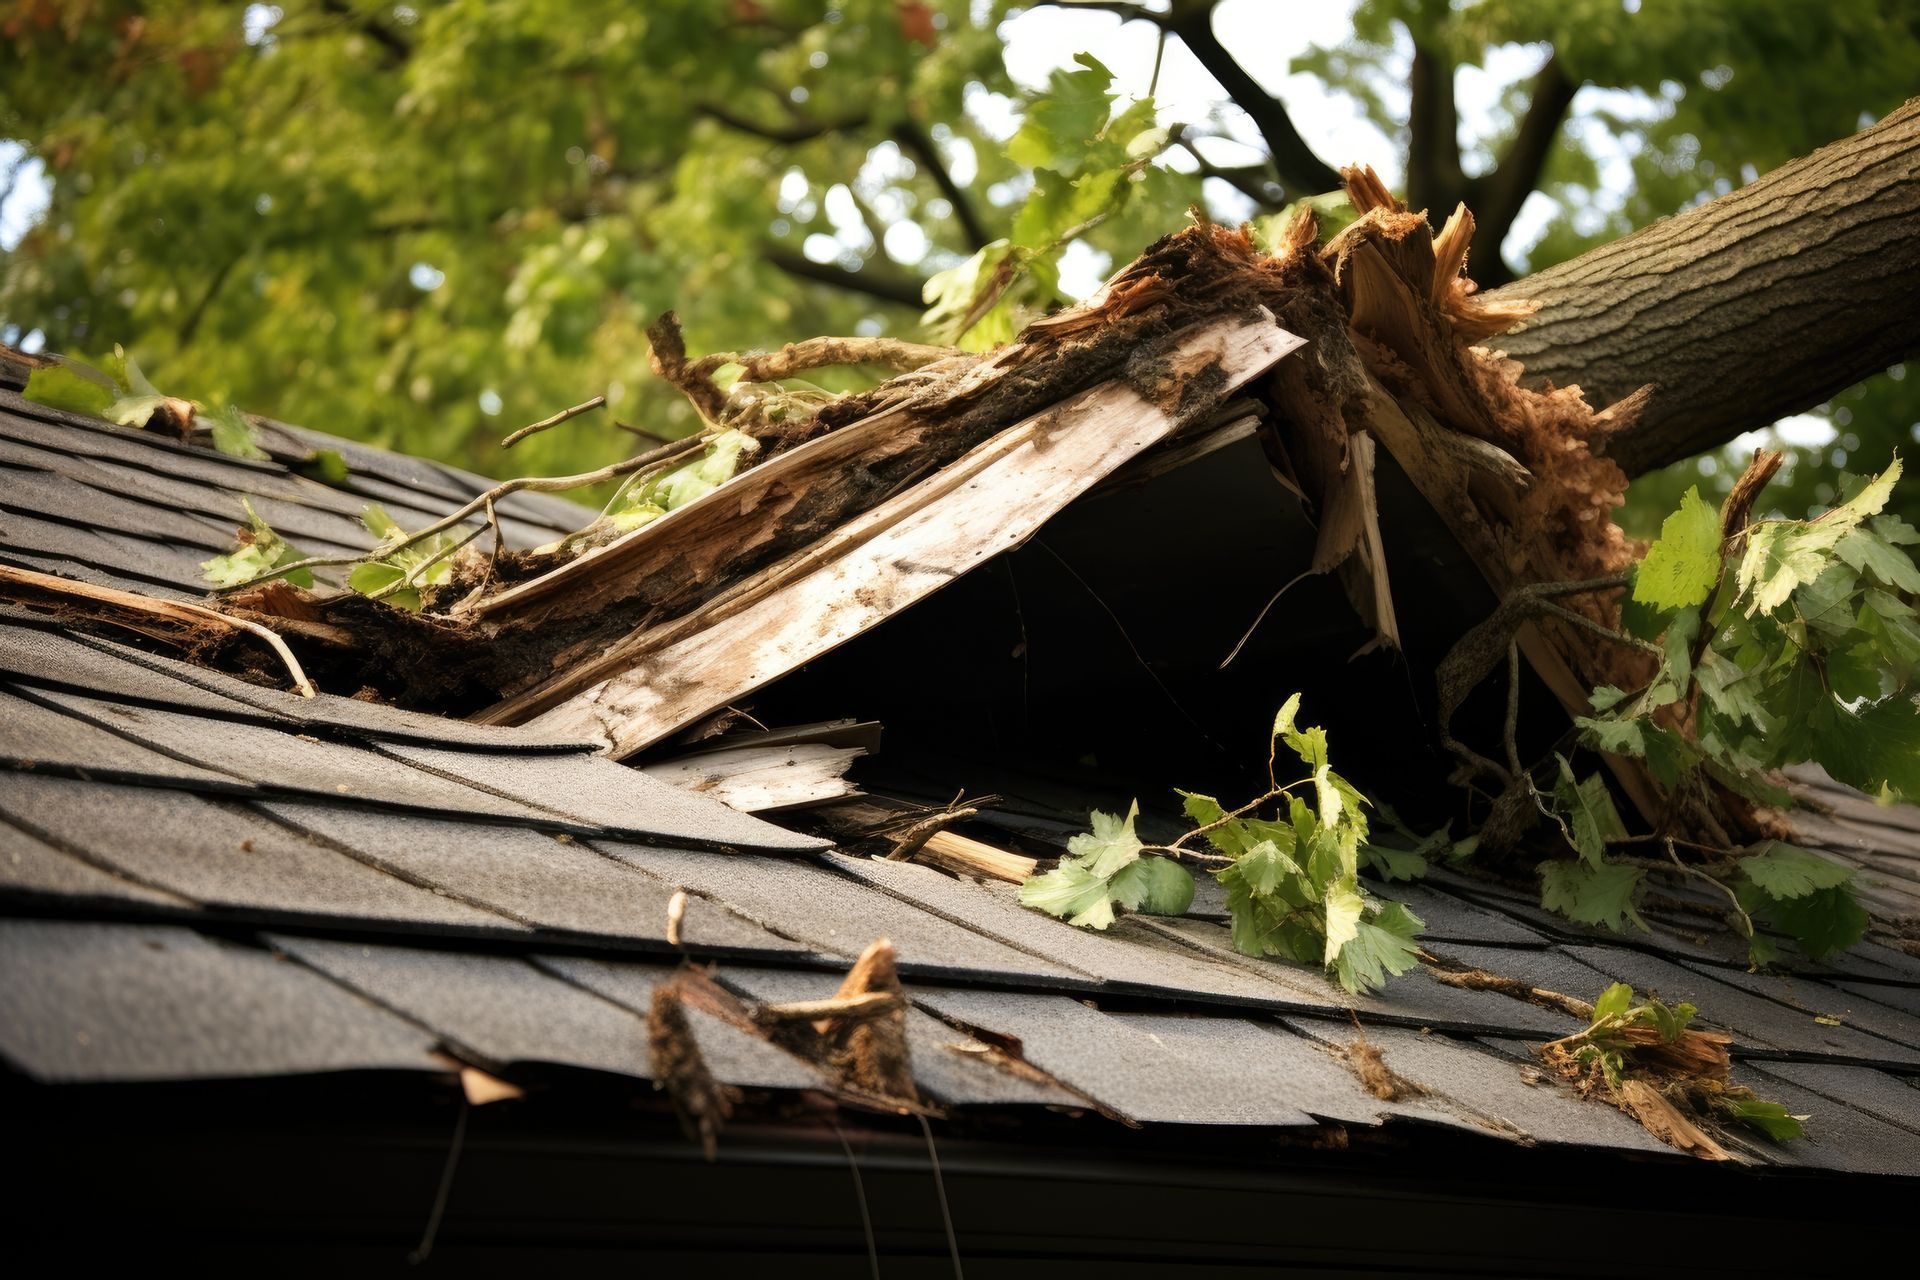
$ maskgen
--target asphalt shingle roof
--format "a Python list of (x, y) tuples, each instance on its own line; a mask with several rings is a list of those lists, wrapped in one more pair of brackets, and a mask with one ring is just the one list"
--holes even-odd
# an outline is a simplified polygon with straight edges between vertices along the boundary
[[(1357, 1001), (1313, 971), (1237, 955), (1212, 896), (1184, 920), (1130, 919), (1099, 935), (1020, 908), (1007, 885), (969, 883), (920, 865), (864, 860), (664, 784), (554, 736), (467, 724), (326, 695), (308, 700), (62, 626), (50, 616), (0, 608), (0, 1058), (45, 1083), (117, 1083), (367, 1070), (446, 1073), (446, 1053), (509, 1077), (556, 1066), (645, 1081), (651, 1071), (645, 1016), (654, 986), (691, 958), (748, 1001), (819, 998), (876, 935), (893, 941), (912, 1005), (907, 1034), (923, 1095), (953, 1111), (1066, 1107), (1148, 1124), (1276, 1128), (1440, 1124), (1498, 1140), (1664, 1152), (1635, 1122), (1535, 1079), (1523, 1045), (1576, 1030), (1566, 1016), (1492, 992), (1457, 990), (1418, 972)], [(1654, 912), (1655, 933), (1618, 938), (1582, 930), (1503, 890), (1441, 871), (1417, 885), (1383, 886), (1426, 918), (1434, 953), (1588, 998), (1615, 977), (1698, 1003), (1705, 1017), (1734, 1032), (1740, 1073), (1814, 1118), (1810, 1144), (1753, 1144), (1753, 1161), (1870, 1172), (1920, 1172), (1920, 960), (1875, 944), (1784, 976), (1749, 975), (1731, 951)], [(140, 590), (202, 595), (197, 560), (226, 546), (241, 494), (255, 494), (269, 518), (321, 545), (366, 546), (356, 513), (372, 497), (424, 520), (479, 492), (478, 477), (285, 428), (266, 432), (272, 463), (252, 463), (31, 405), (0, 390), (0, 560)], [(819, 1067), (696, 1009), (694, 1036), (722, 1081), (758, 1091), (830, 1091)], [(1920, 831), (1911, 815), (1863, 809), (1843, 795), (1826, 816), (1891, 903), (1920, 881)], [(1385, 1102), (1363, 1089), (1343, 1059), (1355, 1021), (1420, 1093)], [(510, 539), (552, 538), (589, 514), (547, 499), (511, 502)], [(338, 448), (354, 471), (343, 490), (308, 479), (287, 465), (315, 447)], [(688, 893), (678, 946), (667, 937), (669, 901)]]

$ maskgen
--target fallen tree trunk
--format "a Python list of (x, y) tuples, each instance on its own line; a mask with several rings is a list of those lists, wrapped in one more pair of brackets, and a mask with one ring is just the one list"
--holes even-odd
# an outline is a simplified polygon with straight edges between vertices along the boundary
[(1650, 383), (1653, 395), (1637, 420), (1609, 439), (1604, 450), (1631, 477), (1699, 453), (1813, 405), (1920, 350), (1920, 99), (1915, 99), (1866, 130), (1777, 169), (1744, 188), (1494, 292), (1489, 298), (1531, 300), (1538, 313), (1494, 344), (1524, 365), (1524, 384), (1578, 385), (1595, 407), (1609, 405)]

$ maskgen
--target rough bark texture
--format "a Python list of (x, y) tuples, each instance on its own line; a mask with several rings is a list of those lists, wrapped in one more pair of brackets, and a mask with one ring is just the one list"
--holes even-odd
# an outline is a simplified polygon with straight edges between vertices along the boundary
[(1578, 384), (1595, 407), (1614, 403), (1646, 383), (1655, 388), (1645, 412), (1608, 442), (1605, 450), (1631, 477), (1695, 454), (1808, 407), (1920, 350), (1920, 99), (1914, 99), (1869, 129), (1787, 164), (1740, 190), (1497, 291), (1496, 298), (1530, 299), (1541, 307), (1536, 316), (1495, 344), (1525, 365), (1524, 383)]

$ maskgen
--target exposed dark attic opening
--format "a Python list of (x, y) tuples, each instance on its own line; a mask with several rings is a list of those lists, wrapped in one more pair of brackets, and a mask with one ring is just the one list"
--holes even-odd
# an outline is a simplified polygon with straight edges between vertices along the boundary
[[(1437, 825), (1459, 810), (1461, 793), (1445, 782), (1452, 765), (1436, 734), (1435, 664), (1496, 602), (1472, 563), (1390, 458), (1379, 462), (1379, 500), (1403, 649), (1367, 648), (1372, 637), (1335, 576), (1309, 574), (1316, 530), (1297, 497), (1276, 476), (1254, 432), (1183, 465), (1133, 480), (1125, 474), (1066, 508), (1029, 541), (764, 690), (753, 701), (753, 714), (773, 725), (854, 717), (885, 725), (884, 750), (857, 765), (854, 777), (874, 790), (941, 804), (956, 790), (1004, 796), (1016, 810), (1046, 782), (1055, 808), (1067, 794), (1121, 810), (1136, 796), (1146, 809), (1177, 809), (1176, 787), (1227, 795), (1258, 792), (1274, 710), (1293, 692), (1330, 735), (1343, 772), (1408, 817)], [(1550, 743), (1569, 722), (1532, 678), (1522, 698), (1522, 740)], [(1456, 730), (1470, 741), (1498, 741), (1505, 693), (1481, 690), (1456, 717)], [(1291, 581), (1230, 664), (1221, 665), (1265, 606)]]

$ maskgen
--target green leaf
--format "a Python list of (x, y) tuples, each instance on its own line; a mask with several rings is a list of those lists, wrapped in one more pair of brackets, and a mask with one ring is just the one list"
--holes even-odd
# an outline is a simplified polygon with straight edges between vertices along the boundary
[(1625, 1015), (1631, 1006), (1635, 990), (1630, 985), (1623, 983), (1614, 983), (1608, 987), (1594, 1003), (1594, 1012), (1592, 1021), (1596, 1023), (1607, 1017)]
[(1770, 896), (1750, 882), (1737, 882), (1734, 889), (1743, 909), (1756, 920), (1795, 939), (1802, 952), (1814, 960), (1823, 960), (1856, 944), (1864, 935), (1870, 918), (1855, 898), (1849, 883), (1785, 899)]
[(109, 408), (118, 398), (118, 388), (104, 375), (77, 360), (67, 359), (33, 369), (22, 395), (27, 400), (53, 408), (104, 418)]
[(1663, 609), (1693, 607), (1705, 602), (1721, 572), (1721, 526), (1718, 512), (1701, 497), (1696, 485), (1685, 492), (1679, 509), (1665, 519), (1660, 534), (1641, 561), (1632, 593), (1637, 602)]
[(1784, 1141), (1803, 1138), (1805, 1134), (1803, 1123), (1810, 1116), (1790, 1114), (1784, 1105), (1756, 1098), (1735, 1098), (1722, 1096), (1715, 1101), (1715, 1108), (1732, 1120), (1757, 1130), (1774, 1141)]
[(1125, 908), (1151, 914), (1180, 915), (1185, 913), (1194, 898), (1195, 886), (1191, 874), (1175, 860), (1160, 855), (1140, 858), (1122, 868), (1109, 882), (1108, 891), (1113, 900)]
[(1854, 873), (1853, 869), (1789, 844), (1773, 841), (1762, 853), (1739, 860), (1739, 868), (1749, 881), (1771, 897), (1778, 899), (1800, 898), (1820, 890), (1834, 888), (1852, 881)]
[(1369, 918), (1360, 921), (1353, 938), (1342, 947), (1334, 966), (1335, 977), (1345, 989), (1356, 994), (1372, 992), (1385, 985), (1387, 978), (1408, 972), (1419, 964), (1418, 936), (1424, 927), (1423, 921), (1401, 903), (1388, 902)]
[(226, 455), (254, 460), (266, 460), (268, 456), (259, 446), (254, 428), (242, 412), (229, 403), (221, 407), (212, 417), (212, 442), (216, 450)]
[(1113, 73), (1084, 51), (1073, 58), (1080, 70), (1056, 70), (1050, 74), (1047, 91), (1029, 107), (1025, 120), (1005, 148), (1008, 158), (1022, 167), (1053, 170), (1070, 177), (1078, 173), (1085, 162), (1088, 142), (1101, 132), (1111, 116)]
[(1589, 699), (1591, 708), (1596, 711), (1605, 712), (1615, 707), (1627, 697), (1626, 691), (1612, 685), (1603, 685), (1592, 692)]
[(976, 315), (976, 307), (1002, 280), (1010, 280), (1021, 263), (1015, 258), (1018, 252), (1009, 240), (999, 239), (982, 247), (960, 264), (934, 274), (923, 284), (922, 296), (927, 308), (921, 322), (935, 337), (971, 351), (984, 351), (1010, 340), (1015, 335), (1014, 313), (1004, 298)]
[(1739, 590), (1748, 597), (1747, 614), (1769, 614), (1780, 607), (1798, 588), (1814, 582), (1835, 561), (1838, 544), (1885, 505), (1902, 471), (1897, 454), (1887, 469), (1844, 503), (1811, 522), (1775, 521), (1749, 527), (1748, 546), (1737, 575)]
[(1281, 851), (1274, 840), (1269, 838), (1260, 841), (1240, 855), (1235, 865), (1246, 884), (1255, 894), (1268, 895), (1276, 893), (1290, 880), (1303, 879), (1307, 873), (1286, 853)]
[(1571, 766), (1564, 757), (1559, 757), (1560, 777), (1552, 794), (1556, 809), (1566, 817), (1570, 842), (1583, 859), (1596, 867), (1601, 863), (1608, 841), (1624, 837), (1627, 833), (1603, 778), (1597, 773), (1590, 774), (1586, 779), (1576, 782)]
[[(1394, 848), (1390, 846), (1369, 843), (1361, 846), (1361, 859), (1364, 866), (1387, 881), (1409, 881), (1425, 877), (1430, 868), (1429, 859), (1421, 852)], [(1444, 831), (1436, 834), (1440, 838), (1435, 848), (1451, 844)]]
[[(241, 502), (249, 524), (239, 532), (239, 546), (234, 552), (211, 558), (201, 563), (204, 578), (217, 588), (236, 587), (261, 577), (279, 567), (305, 558), (304, 553), (284, 541), (254, 510), (249, 499), (242, 497)], [(303, 569), (280, 575), (291, 585), (311, 589), (313, 580), (310, 570)]]
[(1099, 878), (1105, 880), (1139, 857), (1143, 846), (1134, 829), (1139, 807), (1136, 801), (1123, 818), (1097, 811), (1091, 814), (1091, 833), (1077, 834), (1068, 841), (1069, 852)]
[(1023, 883), (1019, 892), (1019, 901), (1023, 904), (1066, 919), (1072, 925), (1104, 930), (1114, 922), (1115, 915), (1106, 879), (1090, 872), (1085, 866), (1075, 862), (1064, 862), (1055, 870), (1030, 878)]
[(1885, 787), (1906, 800), (1920, 800), (1920, 711), (1911, 695), (1904, 691), (1852, 711), (1828, 698), (1808, 724), (1814, 737), (1811, 756), (1840, 781), (1874, 795)]
[[(349, 575), (348, 586), (354, 591), (364, 595), (372, 595), (405, 579), (407, 571), (387, 561), (365, 562), (354, 567)], [(381, 598), (384, 602), (416, 613), (423, 606), (420, 594), (416, 588), (406, 588)]]
[(1909, 555), (1871, 529), (1860, 527), (1850, 531), (1835, 545), (1836, 554), (1850, 566), (1861, 573), (1869, 573), (1886, 585), (1908, 593), (1920, 593), (1920, 570)]
[(1325, 912), (1325, 940), (1324, 963), (1329, 966), (1333, 965), (1343, 949), (1357, 937), (1367, 901), (1352, 885), (1337, 884), (1327, 889), (1323, 900)]
[(350, 470), (339, 451), (328, 449), (316, 450), (298, 463), (297, 468), (303, 475), (332, 487), (343, 487), (349, 478)]
[(1630, 920), (1644, 932), (1649, 928), (1633, 906), (1633, 898), (1642, 877), (1641, 869), (1619, 864), (1590, 865), (1563, 860), (1551, 860), (1538, 865), (1542, 888), (1541, 905), (1576, 922), (1600, 926), (1619, 933), (1623, 927), (1623, 920)]

